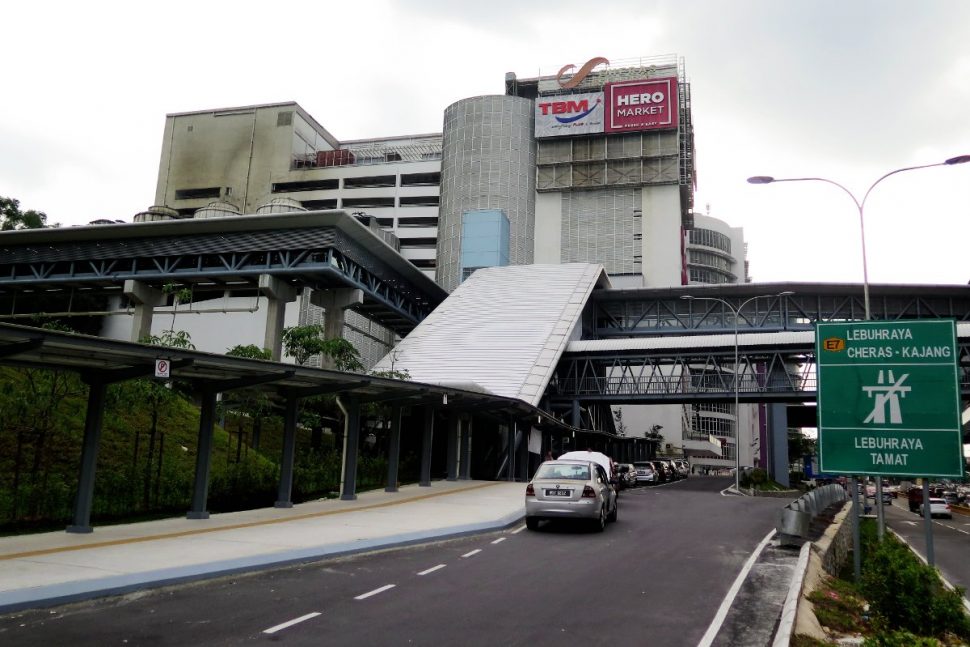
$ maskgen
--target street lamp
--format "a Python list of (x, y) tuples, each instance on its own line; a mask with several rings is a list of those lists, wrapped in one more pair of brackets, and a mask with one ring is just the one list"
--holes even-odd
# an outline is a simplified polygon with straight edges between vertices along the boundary
[[(873, 189), (884, 180), (891, 176), (902, 172), (941, 166), (952, 166), (970, 162), (970, 155), (959, 155), (937, 163), (905, 167), (893, 170), (881, 176), (869, 186), (861, 201), (846, 187), (830, 179), (818, 177), (786, 178), (776, 178), (769, 176), (754, 176), (747, 179), (748, 184), (768, 184), (778, 182), (820, 181), (836, 186), (850, 196), (857, 208), (859, 216), (863, 270), (863, 280), (865, 321), (871, 319), (864, 222), (864, 209), (866, 201)], [(876, 502), (878, 522), (878, 535), (881, 540), (884, 533), (884, 519), (882, 505), (882, 477), (877, 475), (876, 484)], [(860, 578), (858, 559), (855, 565), (856, 579)], [(856, 533), (856, 554), (858, 555), (858, 537)], [(855, 488), (855, 483), (853, 478), (850, 487)], [(853, 502), (857, 493), (853, 492)]]
[(682, 295), (680, 299), (695, 301), (713, 301), (721, 303), (733, 312), (734, 316), (734, 363), (733, 367), (735, 431), (735, 489), (740, 495), (740, 455), (739, 378), (739, 331), (738, 320), (745, 305), (760, 298), (767, 297), (780, 297), (792, 295), (793, 291), (785, 291), (774, 294), (752, 296), (744, 301), (736, 308), (727, 301), (718, 297), (698, 297), (691, 295)]
[(951, 166), (970, 162), (970, 155), (960, 155), (938, 163), (899, 168), (884, 174), (869, 186), (861, 201), (848, 189), (841, 184), (830, 179), (818, 177), (776, 178), (769, 176), (754, 176), (747, 179), (749, 184), (766, 184), (782, 182), (818, 181), (834, 185), (846, 193), (852, 199), (858, 210), (860, 228), (863, 271), (863, 280), (865, 320), (870, 320), (871, 316), (864, 222), (864, 209), (866, 201), (873, 189), (884, 180), (891, 176), (902, 172), (940, 166)]

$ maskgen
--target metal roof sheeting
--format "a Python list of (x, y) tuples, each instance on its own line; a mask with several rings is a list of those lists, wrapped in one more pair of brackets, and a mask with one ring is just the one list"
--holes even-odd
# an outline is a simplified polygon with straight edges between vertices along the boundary
[(412, 380), (426, 383), (473, 382), (493, 394), (516, 398), (533, 405), (538, 403), (569, 340), (580, 323), (581, 313), (595, 286), (608, 287), (609, 281), (601, 265), (575, 263), (559, 265), (523, 265), (478, 269), (447, 299), (375, 367), (375, 371), (390, 370), (407, 371)]

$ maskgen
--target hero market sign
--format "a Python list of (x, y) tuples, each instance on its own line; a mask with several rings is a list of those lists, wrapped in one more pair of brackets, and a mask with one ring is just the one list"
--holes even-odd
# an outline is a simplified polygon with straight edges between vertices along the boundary
[(963, 477), (963, 464), (955, 325), (951, 320), (927, 320), (923, 321), (884, 322), (818, 323), (816, 334), (820, 470), (827, 473), (917, 476)]

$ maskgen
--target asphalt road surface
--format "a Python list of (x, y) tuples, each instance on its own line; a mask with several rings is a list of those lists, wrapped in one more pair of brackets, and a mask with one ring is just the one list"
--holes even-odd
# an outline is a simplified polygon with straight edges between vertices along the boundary
[(719, 491), (731, 483), (727, 478), (694, 477), (669, 485), (624, 491), (619, 500), (619, 521), (600, 533), (566, 524), (545, 524), (536, 532), (517, 526), (504, 531), (161, 589), (0, 617), (0, 644), (9, 647), (20, 645), (215, 645), (282, 641), (294, 645), (532, 645), (659, 645), (669, 647), (697, 645), (747, 558), (771, 528), (783, 500), (720, 496)]
[[(935, 565), (949, 582), (955, 586), (970, 588), (970, 561), (966, 558), (970, 549), (970, 517), (954, 514), (952, 519), (934, 518), (932, 532), (935, 561)], [(887, 525), (905, 539), (915, 551), (926, 557), (924, 519), (916, 513), (909, 512), (906, 498), (896, 498), (891, 506), (885, 506)]]

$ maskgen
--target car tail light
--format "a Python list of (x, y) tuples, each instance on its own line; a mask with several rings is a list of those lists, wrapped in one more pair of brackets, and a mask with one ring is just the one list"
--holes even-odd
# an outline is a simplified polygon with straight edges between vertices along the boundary
[(583, 498), (595, 498), (596, 494), (595, 490), (589, 485), (585, 485), (582, 495)]
[(527, 485), (526, 492), (526, 496), (535, 496), (534, 486), (531, 483)]

